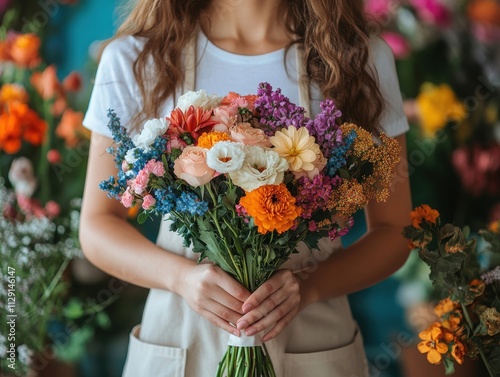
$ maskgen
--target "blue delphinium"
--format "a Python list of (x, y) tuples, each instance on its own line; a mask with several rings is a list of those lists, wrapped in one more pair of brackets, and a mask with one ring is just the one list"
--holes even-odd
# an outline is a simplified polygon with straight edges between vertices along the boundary
[(339, 143), (332, 149), (326, 165), (326, 172), (328, 176), (333, 177), (335, 176), (339, 168), (340, 168), (346, 164), (347, 152), (351, 147), (357, 135), (355, 131), (351, 130), (348, 135), (344, 136), (342, 143)]
[(180, 212), (184, 212), (188, 213), (192, 215), (197, 215), (201, 216), (205, 214), (208, 210), (208, 203), (199, 199), (194, 193), (186, 192), (182, 192), (180, 196), (177, 198), (176, 205), (176, 211)]
[(117, 168), (121, 168), (122, 161), (123, 161), (128, 150), (134, 148), (134, 144), (127, 131), (120, 123), (120, 119), (113, 110), (109, 109), (107, 116), (109, 120), (107, 127), (112, 132), (112, 138), (116, 145), (116, 147), (111, 147), (107, 149), (107, 152), (115, 156), (114, 160)]
[(155, 189), (153, 192), (154, 197), (156, 198), (156, 202), (154, 211), (160, 215), (165, 215), (171, 212), (175, 208), (178, 197), (169, 186), (167, 189)]

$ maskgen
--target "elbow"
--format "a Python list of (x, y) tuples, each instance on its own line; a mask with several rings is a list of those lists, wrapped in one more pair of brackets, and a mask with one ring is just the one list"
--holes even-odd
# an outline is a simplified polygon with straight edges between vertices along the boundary
[(80, 219), (79, 231), (78, 233), (80, 246), (84, 256), (89, 261), (94, 265), (95, 247), (93, 244), (93, 239), (92, 234), (93, 232), (95, 237), (95, 232), (92, 231), (92, 223), (83, 213)]

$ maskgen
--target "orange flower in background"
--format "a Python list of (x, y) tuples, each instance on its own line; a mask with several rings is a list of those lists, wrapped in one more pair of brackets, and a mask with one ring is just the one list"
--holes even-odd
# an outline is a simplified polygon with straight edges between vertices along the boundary
[(453, 336), (450, 340), (450, 334), (442, 331), (441, 327), (439, 323), (435, 323), (427, 329), (419, 333), (419, 337), (422, 341), (418, 345), (418, 349), (420, 353), (427, 354), (427, 359), (429, 363), (434, 364), (439, 364), (442, 359), (442, 355), (446, 354), (449, 348), (446, 340), (453, 341)]
[(436, 224), (436, 221), (439, 216), (439, 212), (426, 204), (424, 204), (414, 209), (410, 214), (412, 224), (415, 228), (420, 229), (421, 227), (420, 225), (423, 220), (427, 222), (432, 224)]
[(494, 233), (500, 233), (500, 220), (498, 220), (490, 223), (488, 227), (488, 230)]
[(82, 112), (75, 111), (69, 108), (67, 108), (64, 112), (60, 122), (56, 129), (56, 135), (64, 139), (67, 145), (72, 148), (76, 146), (83, 136), (87, 138), (89, 135), (88, 129), (84, 128), (82, 124), (84, 116)]
[(35, 88), (40, 95), (44, 100), (49, 100), (56, 96), (56, 94), (61, 93), (60, 84), (57, 77), (56, 66), (50, 65), (42, 72), (34, 72), (31, 78), (31, 83)]
[(27, 67), (31, 68), (37, 66), (41, 61), (39, 51), (41, 45), (41, 41), (39, 37), (34, 34), (22, 34), (14, 38), (10, 47), (10, 56), (13, 62), (23, 67)]
[(7, 111), (0, 114), (0, 150), (4, 150), (7, 154), (14, 154), (18, 152), (21, 147), (22, 143), (22, 131), (19, 120), (15, 115)]
[(40, 145), (43, 143), (48, 126), (46, 122), (40, 118), (36, 112), (30, 109), (29, 108), (23, 119), (23, 138), (28, 142), (33, 145)]
[(468, 13), (470, 19), (481, 24), (492, 25), (500, 26), (500, 2), (493, 0), (472, 0), (469, 4), (467, 9)]
[(224, 141), (231, 141), (232, 139), (227, 133), (218, 131), (212, 131), (207, 133), (207, 132), (204, 133), (199, 137), (197, 146), (208, 149), (212, 148), (212, 146), (219, 142)]
[(454, 311), (459, 307), (459, 302), (451, 300), (448, 296), (447, 298), (446, 298), (442, 300), (435, 306), (434, 311), (437, 316), (440, 317), (444, 316), (444, 315)]
[(301, 209), (295, 205), (296, 199), (290, 193), (284, 184), (278, 185), (268, 185), (262, 186), (248, 193), (240, 199), (240, 204), (253, 219), (258, 228), (258, 233), (265, 234), (275, 230), (280, 234), (290, 229), (301, 212)]
[(65, 91), (76, 92), (80, 90), (82, 85), (82, 80), (81, 75), (77, 72), (73, 71), (65, 78), (64, 79), (62, 84), (63, 88)]
[(220, 104), (220, 106), (229, 106), (240, 101), (246, 101), (249, 110), (253, 111), (255, 100), (259, 97), (256, 95), (249, 95), (241, 96), (240, 94), (233, 92), (229, 92), (222, 100)]
[(6, 40), (0, 40), (0, 61), (9, 61), (11, 60), (10, 51), (10, 42)]
[(4, 84), (0, 90), (0, 104), (4, 104), (12, 102), (20, 102), (25, 103), (29, 100), (28, 94), (23, 86), (18, 84)]
[(462, 365), (464, 361), (466, 353), (466, 349), (464, 344), (456, 339), (455, 338), (455, 343), (452, 347), (451, 354), (454, 360), (460, 365)]

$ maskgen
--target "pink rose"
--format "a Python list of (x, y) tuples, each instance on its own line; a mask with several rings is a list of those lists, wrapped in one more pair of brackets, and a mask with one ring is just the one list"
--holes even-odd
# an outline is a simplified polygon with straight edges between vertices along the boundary
[(164, 166), (161, 161), (157, 161), (154, 159), (149, 161), (148, 162), (144, 169), (148, 174), (153, 174), (158, 177), (164, 176), (165, 172)]
[(149, 182), (149, 173), (145, 170), (144, 169), (140, 171), (139, 172), (137, 176), (133, 182), (133, 187), (132, 187), (135, 193), (139, 195), (143, 193), (146, 189)]
[(130, 208), (132, 205), (134, 198), (132, 194), (130, 192), (130, 188), (127, 188), (125, 192), (122, 195), (120, 199), (120, 200), (122, 204), (125, 208)]
[(143, 199), (142, 208), (146, 210), (150, 209), (156, 202), (156, 200), (152, 195), (148, 194)]
[(60, 213), (60, 206), (54, 201), (48, 201), (45, 206), (45, 210), (47, 214), (48, 217), (52, 219), (52, 218), (56, 218)]
[(394, 32), (385, 32), (380, 35), (389, 46), (391, 48), (396, 59), (404, 59), (410, 54), (411, 50), (410, 46), (408, 42), (401, 34)]
[(206, 162), (206, 154), (207, 150), (203, 148), (191, 146), (187, 146), (183, 151), (181, 155), (174, 161), (174, 173), (177, 177), (186, 181), (190, 186), (197, 187), (207, 183), (215, 176), (215, 171), (208, 166)]
[(258, 146), (263, 147), (271, 147), (272, 145), (268, 138), (265, 134), (263, 130), (254, 128), (248, 123), (239, 123), (231, 128), (230, 133), (232, 140), (236, 142), (240, 142), (246, 145)]
[(445, 5), (442, 1), (438, 0), (411, 0), (411, 3), (415, 8), (420, 18), (427, 23), (436, 25), (441, 27), (445, 27), (449, 25), (452, 19), (451, 11)]
[(218, 123), (214, 126), (214, 130), (224, 132), (228, 132), (229, 129), (235, 124), (237, 120), (238, 108), (233, 106), (220, 106), (214, 109), (214, 114), (210, 119)]
[(178, 137), (178, 135), (170, 135), (167, 144), (166, 149), (168, 153), (171, 153), (173, 149), (178, 149), (183, 150), (187, 145), (187, 143), (183, 140)]
[(381, 22), (391, 17), (391, 14), (394, 14), (396, 5), (394, 0), (365, 0), (365, 11), (368, 17), (373, 20)]

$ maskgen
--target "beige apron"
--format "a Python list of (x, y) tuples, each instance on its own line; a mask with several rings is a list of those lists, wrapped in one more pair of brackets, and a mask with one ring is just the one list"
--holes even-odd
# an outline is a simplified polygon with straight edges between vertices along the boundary
[[(123, 377), (207, 377), (214, 376), (219, 362), (226, 350), (229, 334), (196, 313), (187, 305), (182, 297), (168, 291), (152, 289), (149, 294), (144, 311), (142, 324), (135, 327), (130, 334), (130, 342)], [(352, 318), (347, 298), (344, 296), (310, 305), (304, 309), (287, 327), (280, 335), (266, 344), (274, 365), (277, 377), (367, 377), (368, 375), (362, 339), (355, 322)], [(308, 272), (300, 272), (299, 277), (304, 279), (315, 270), (315, 266), (341, 247), (340, 242), (332, 242), (327, 239), (321, 239), (319, 247), (320, 251), (311, 252), (303, 245), (283, 267), (295, 270), (302, 270), (306, 268)], [(163, 220), (156, 243), (163, 248), (191, 259), (197, 259), (198, 255), (183, 247), (182, 238), (169, 230), (169, 222)], [(186, 58), (186, 75), (182, 91), (195, 89), (195, 41), (187, 47)], [(303, 53), (297, 53), (297, 63), (299, 75), (300, 104), (309, 111), (309, 84), (304, 70)]]

